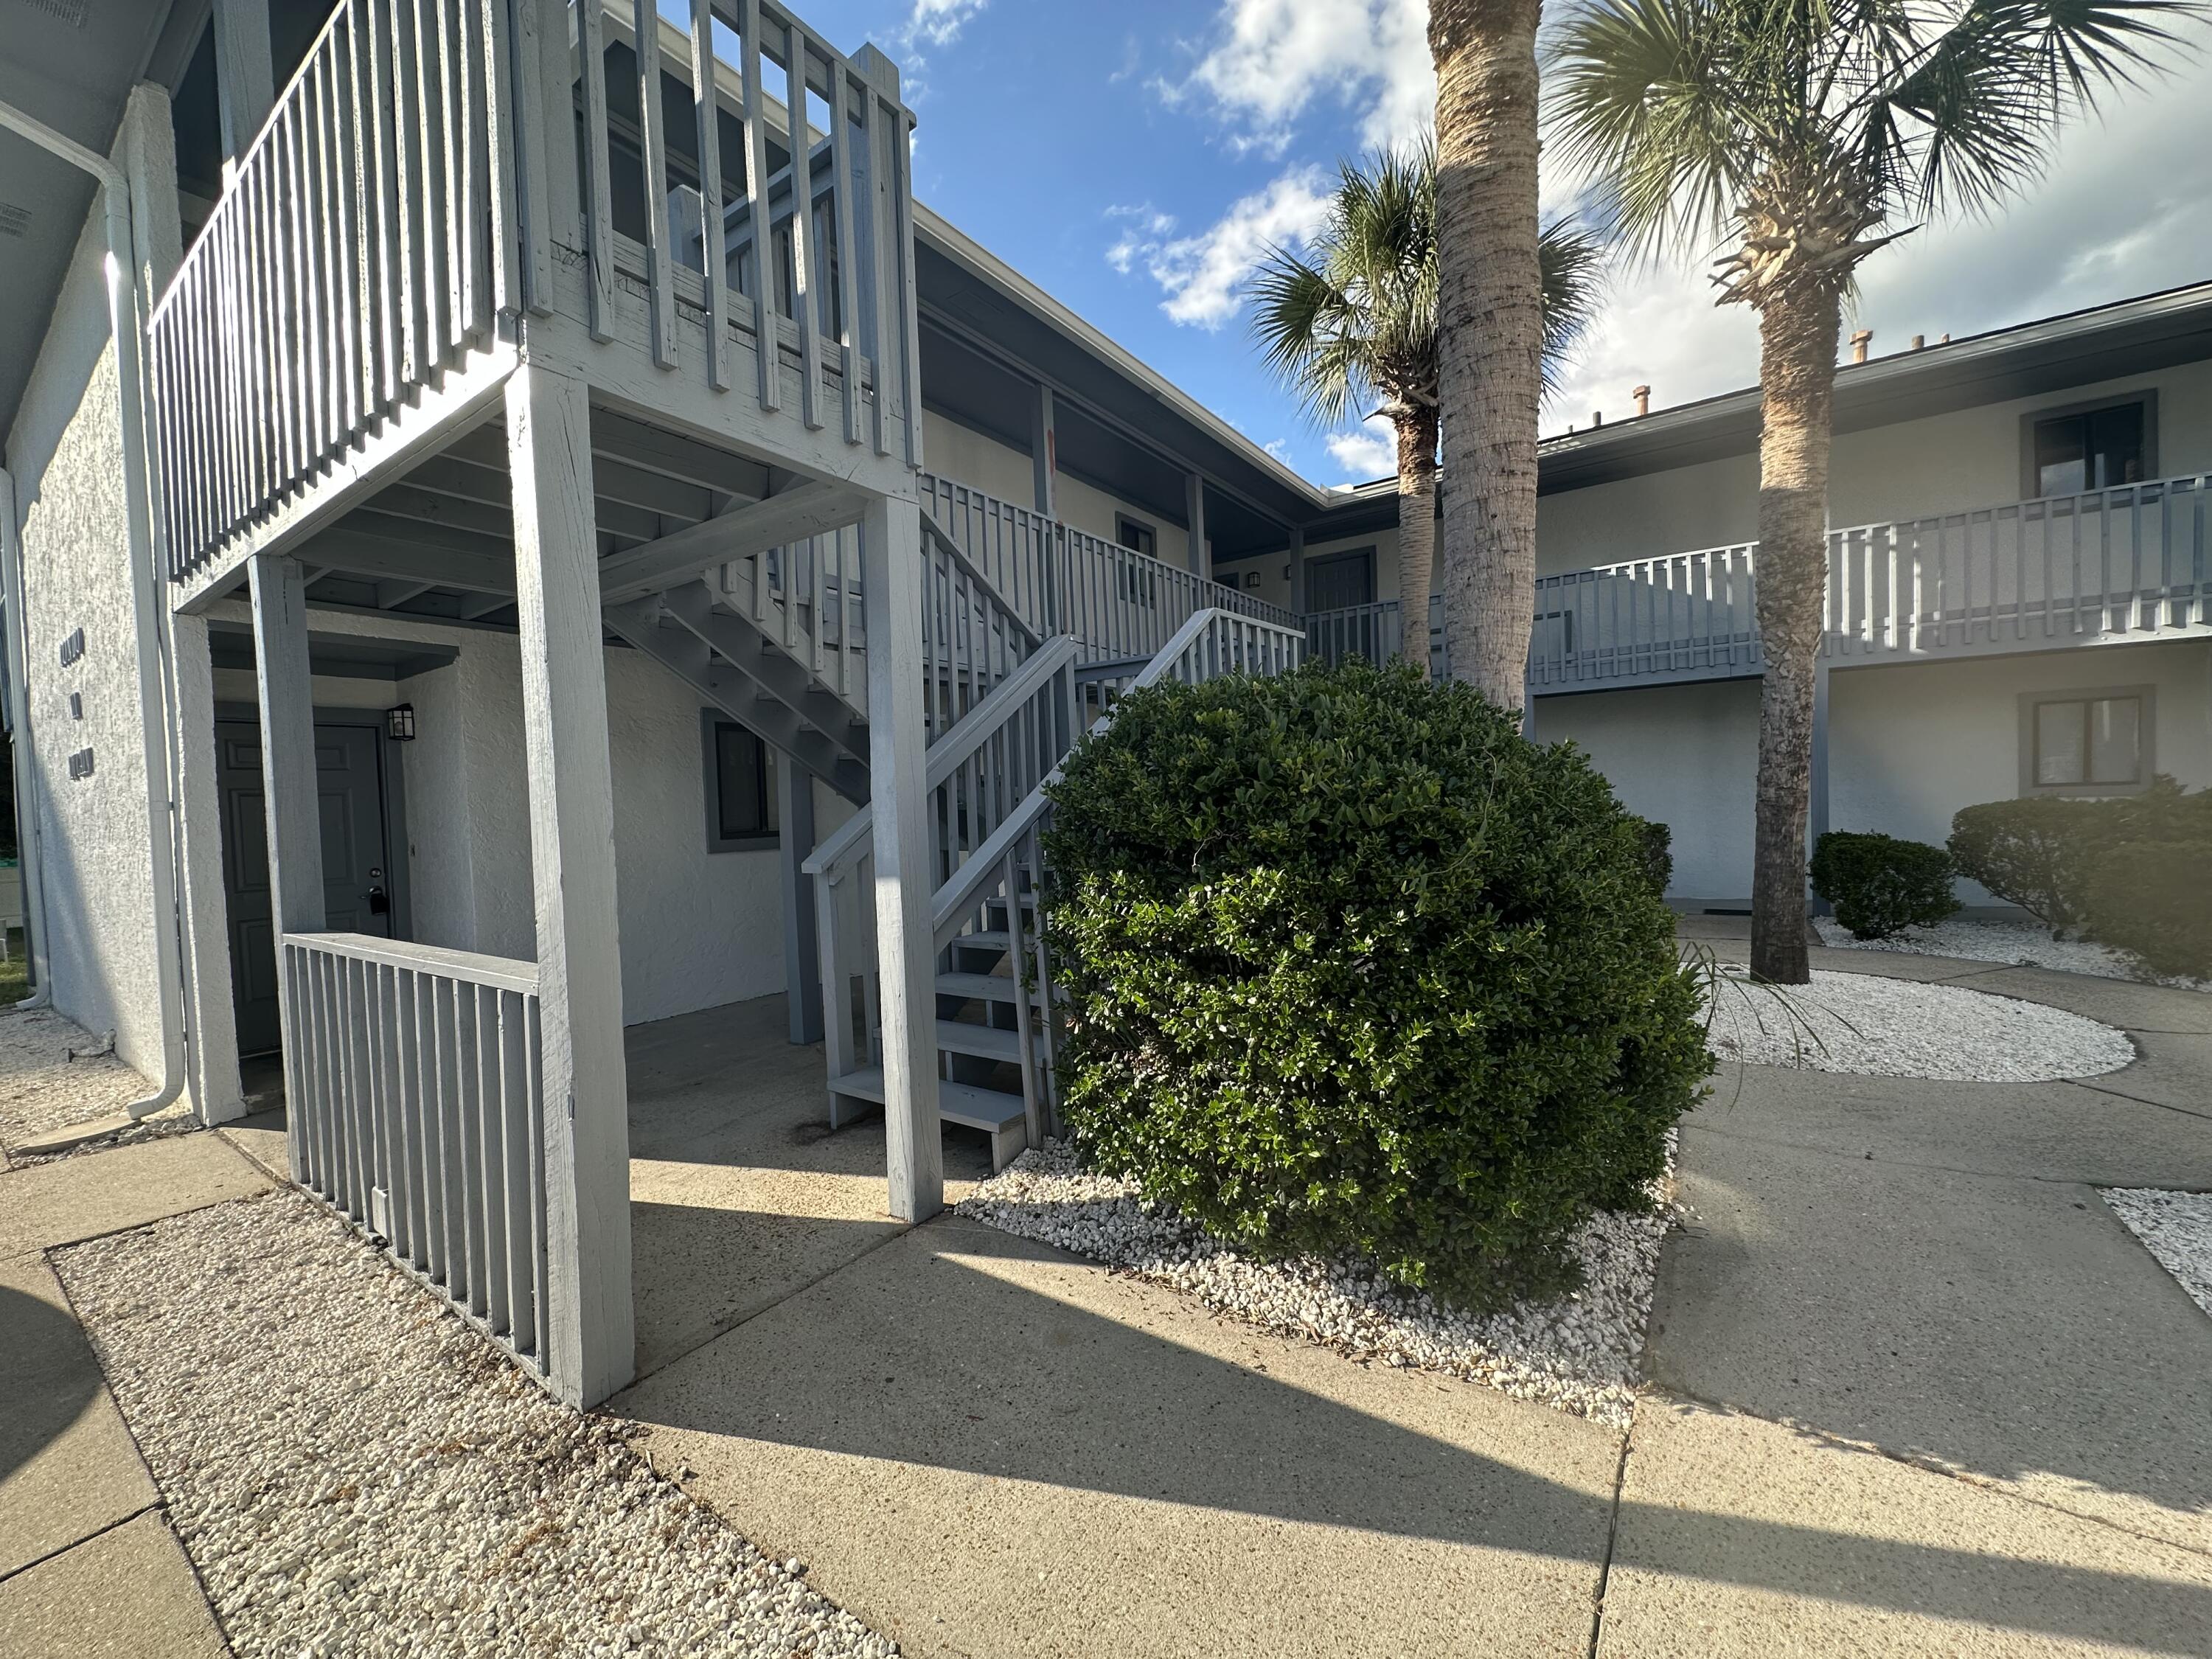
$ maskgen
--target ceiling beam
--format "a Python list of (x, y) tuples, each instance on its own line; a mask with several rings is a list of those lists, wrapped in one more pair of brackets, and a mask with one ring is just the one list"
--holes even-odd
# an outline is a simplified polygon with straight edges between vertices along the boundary
[(701, 485), (723, 495), (756, 501), (770, 494), (769, 470), (765, 465), (595, 407), (592, 417), (592, 445), (594, 453)]
[(512, 556), (481, 549), (429, 547), (407, 535), (386, 535), (357, 526), (358, 514), (315, 538), (309, 544), (314, 563), (329, 575), (349, 574), (380, 582), (419, 582), (432, 586), (510, 596), (516, 591)]
[(810, 482), (602, 560), (600, 568), (602, 602), (613, 605), (647, 597), (748, 554), (804, 540), (858, 521), (866, 505), (864, 494), (842, 485)]

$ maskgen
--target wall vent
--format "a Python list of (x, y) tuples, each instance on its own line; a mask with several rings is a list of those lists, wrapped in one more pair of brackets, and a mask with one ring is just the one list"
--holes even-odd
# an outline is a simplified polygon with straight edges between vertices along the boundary
[(21, 238), (27, 235), (33, 216), (29, 209), (18, 204), (0, 200), (0, 234)]
[(24, 0), (33, 9), (44, 12), (70, 27), (82, 28), (86, 25), (89, 0)]

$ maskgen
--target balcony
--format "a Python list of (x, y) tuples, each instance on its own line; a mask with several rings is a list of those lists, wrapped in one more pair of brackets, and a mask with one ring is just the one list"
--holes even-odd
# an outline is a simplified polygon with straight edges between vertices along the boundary
[[(2212, 475), (2193, 474), (2106, 489), (1831, 532), (1824, 655), (1834, 667), (2212, 635)], [(1765, 666), (1756, 617), (1755, 543), (1579, 569), (1538, 578), (1528, 684), (1536, 695), (1754, 676)], [(1402, 632), (1395, 601), (1309, 616), (1309, 649), (1332, 660), (1353, 653), (1380, 658), (1401, 653)], [(1442, 654), (1440, 601), (1432, 611), (1432, 662)]]
[(172, 578), (198, 590), (248, 552), (290, 545), (496, 409), (501, 382), (526, 355), (586, 379), (595, 403), (794, 472), (890, 494), (905, 489), (920, 461), (908, 133), (896, 69), (869, 48), (847, 59), (773, 0), (694, 0), (688, 32), (660, 18), (651, 0), (611, 10), (596, 0), (343, 0), (329, 19), (154, 313), (149, 341)]

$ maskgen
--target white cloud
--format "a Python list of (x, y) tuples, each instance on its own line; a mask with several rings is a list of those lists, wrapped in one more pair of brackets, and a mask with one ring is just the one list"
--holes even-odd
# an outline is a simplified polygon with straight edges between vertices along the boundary
[(1124, 275), (1140, 266), (1167, 295), (1160, 307), (1174, 322), (1215, 330), (1235, 316), (1240, 307), (1243, 286), (1260, 261), (1274, 247), (1303, 245), (1317, 230), (1329, 205), (1325, 180), (1318, 168), (1297, 167), (1234, 204), (1212, 227), (1194, 235), (1175, 238), (1173, 217), (1145, 208), (1109, 210), (1109, 216), (1125, 221), (1123, 231), (1105, 252), (1108, 263)]
[(1290, 440), (1279, 438), (1267, 441), (1262, 447), (1265, 452), (1286, 465), (1290, 464)]
[(1153, 88), (1172, 104), (1201, 99), (1227, 118), (1235, 146), (1274, 155), (1284, 152), (1295, 124), (1315, 98), (1329, 97), (1359, 112), (1363, 142), (1374, 146), (1409, 139), (1432, 120), (1435, 78), (1426, 40), (1427, 0), (1224, 0), (1219, 21), (1188, 77), (1180, 82), (1155, 79)]
[(1364, 483), (1397, 473), (1397, 456), (1395, 430), (1386, 416), (1370, 416), (1361, 428), (1329, 434), (1325, 441), (1327, 449), (1343, 471), (1348, 483)]
[(940, 47), (951, 44), (963, 27), (988, 3), (988, 0), (914, 0), (912, 11), (901, 35), (902, 42), (909, 48), (920, 46)]
[[(1856, 315), (1845, 328), (1871, 327), (1876, 356), (1907, 349), (1911, 335), (1960, 337), (2212, 277), (2212, 106), (2200, 78), (2160, 83), (2116, 100), (2105, 123), (2073, 127), (2056, 140), (2050, 174), (1989, 220), (1936, 221), (1873, 257), (1864, 268)], [(1704, 259), (1690, 258), (1653, 270), (1617, 272), (1603, 315), (1546, 414), (1545, 431), (1586, 427), (1595, 409), (1616, 420), (1632, 413), (1631, 389), (1649, 383), (1657, 409), (1755, 384), (1759, 368), (1755, 318), (1742, 307), (1715, 307)]]

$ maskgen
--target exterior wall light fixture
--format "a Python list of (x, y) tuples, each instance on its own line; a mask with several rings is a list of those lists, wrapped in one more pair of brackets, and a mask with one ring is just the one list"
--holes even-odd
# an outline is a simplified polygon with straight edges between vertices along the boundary
[(387, 709), (386, 714), (386, 734), (393, 741), (412, 741), (416, 737), (415, 714), (411, 703), (404, 702)]

